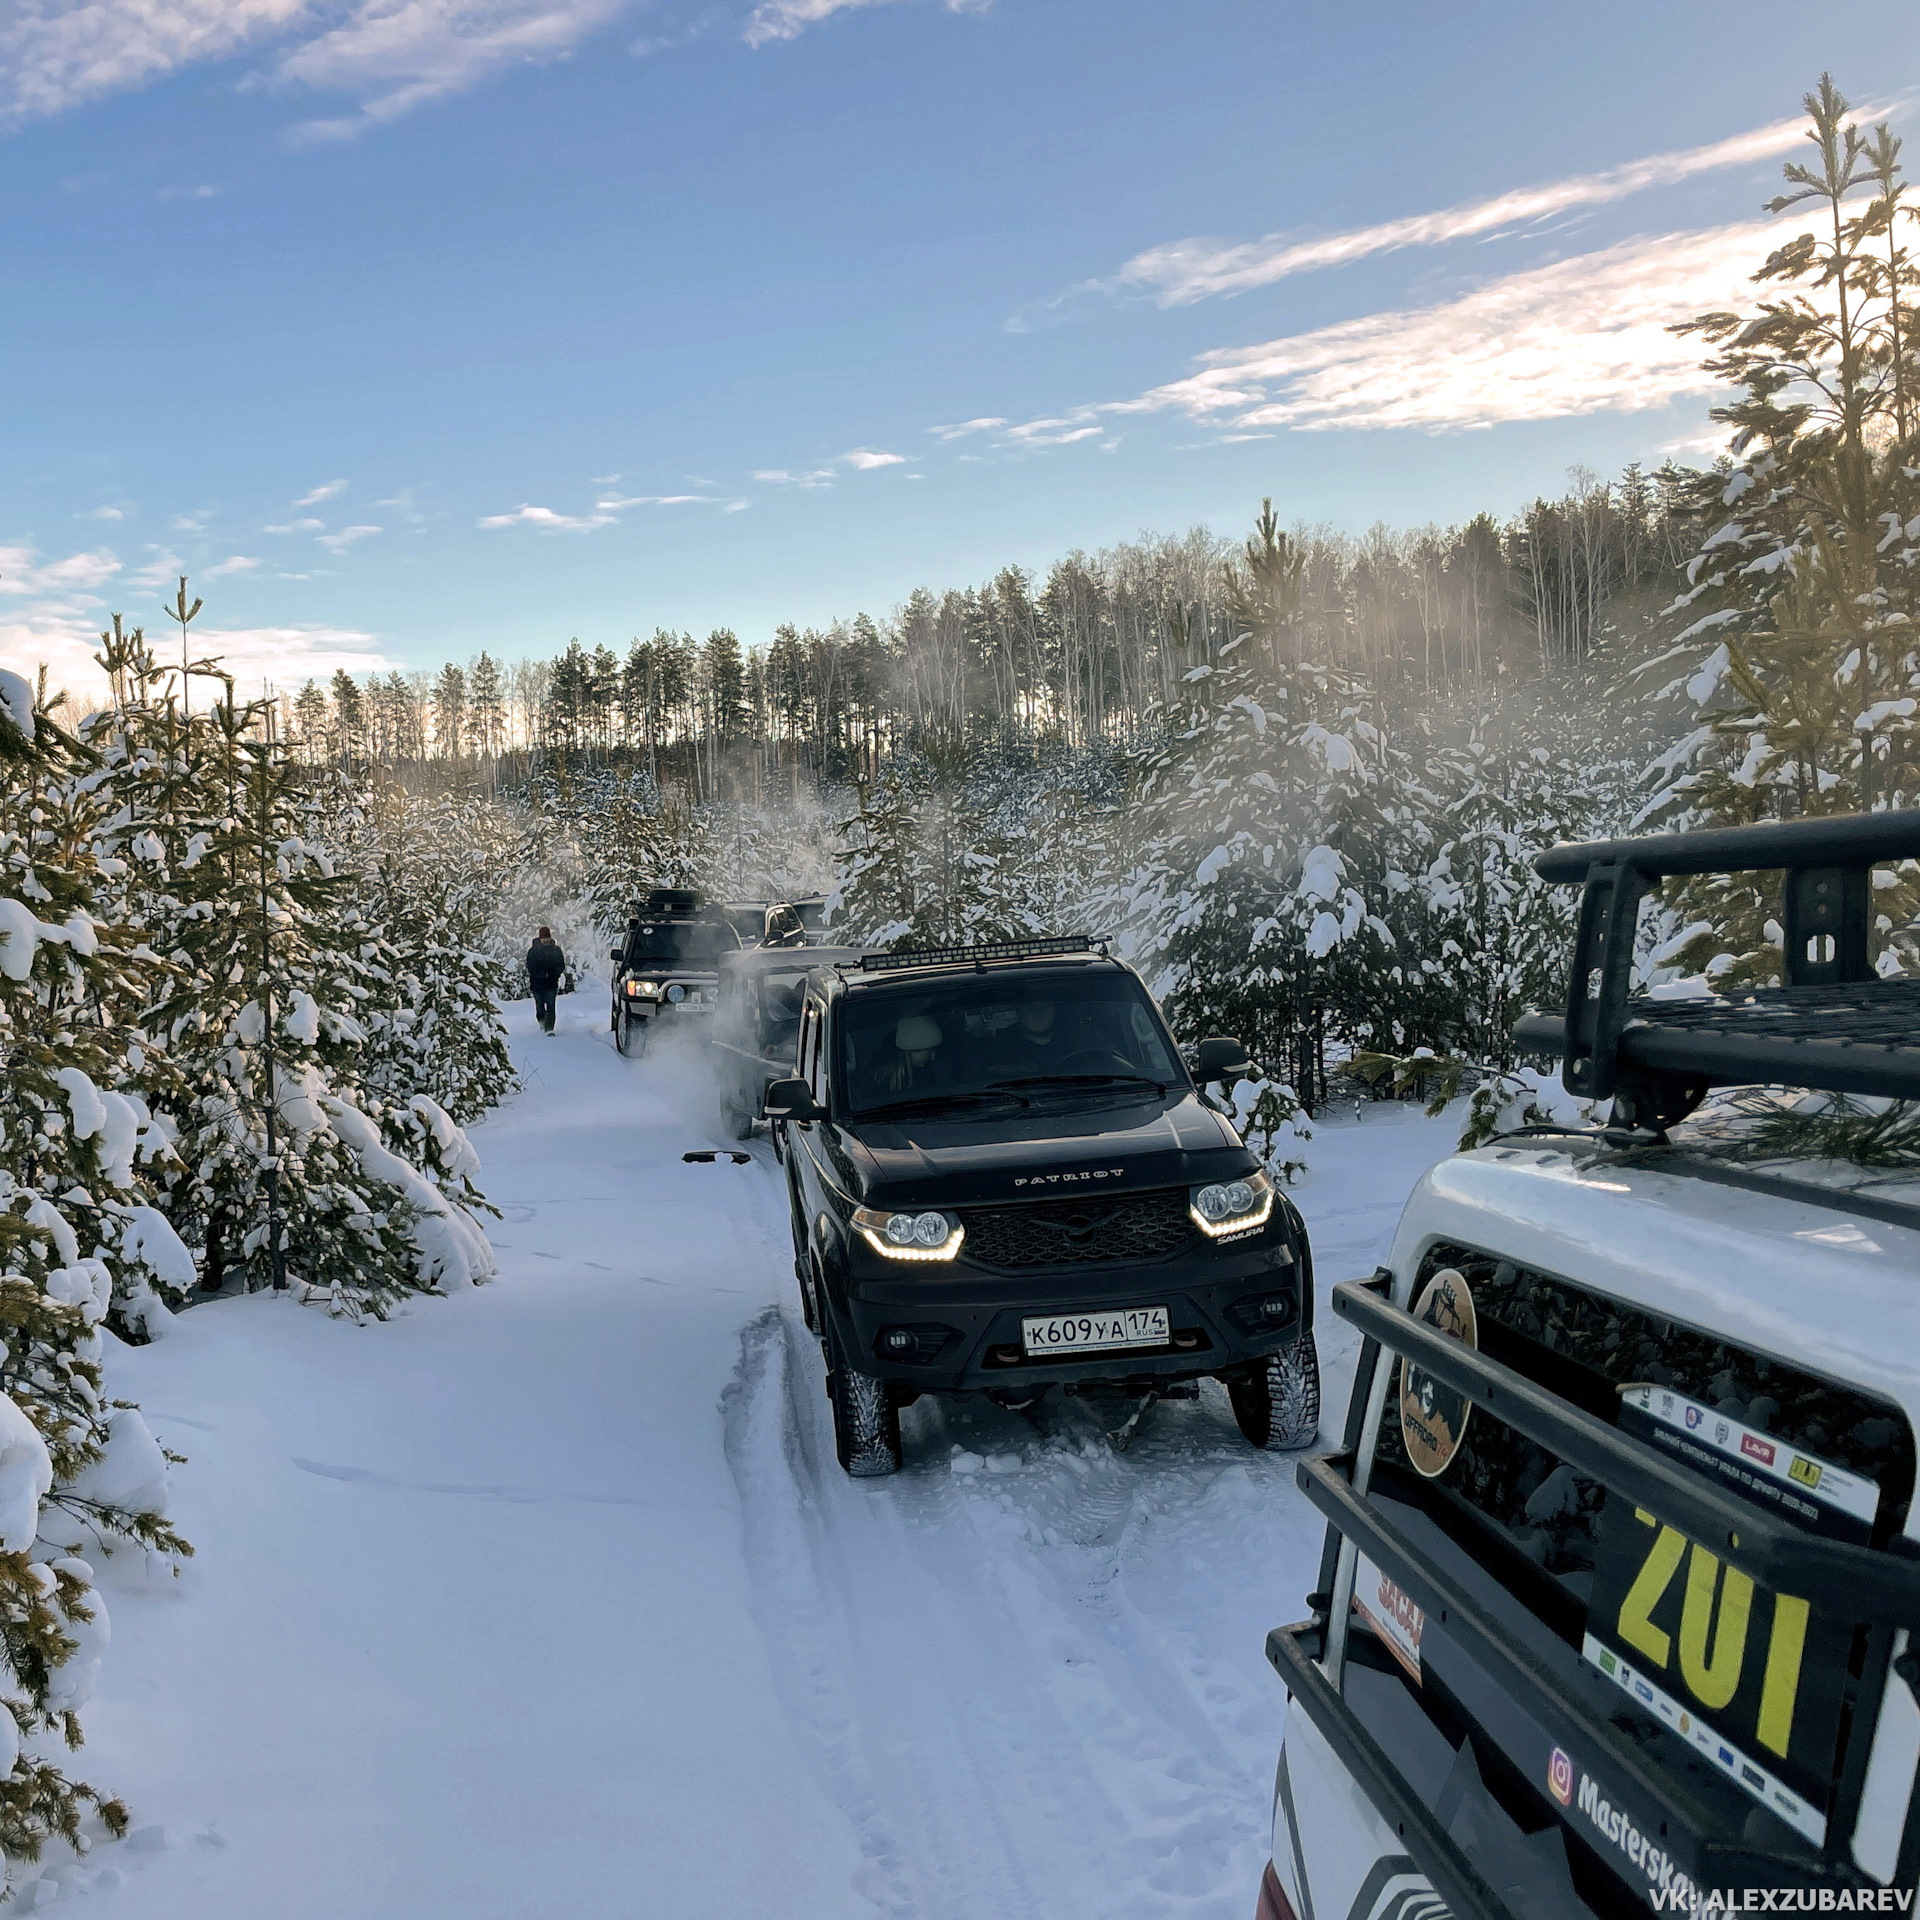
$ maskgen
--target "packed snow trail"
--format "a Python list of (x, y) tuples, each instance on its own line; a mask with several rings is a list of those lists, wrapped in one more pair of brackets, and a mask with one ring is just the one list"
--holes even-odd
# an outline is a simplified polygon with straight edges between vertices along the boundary
[[(266, 1296), (196, 1307), (151, 1348), (115, 1351), (111, 1379), (191, 1463), (176, 1473), (178, 1519), (201, 1553), (177, 1582), (118, 1557), (102, 1571), (114, 1636), (77, 1771), (129, 1798), (140, 1842), (46, 1863), (22, 1910), (87, 1891), (102, 1920), (532, 1920), (766, 1912), (797, 1920), (1010, 1920), (1078, 1914), (1246, 1920), (1259, 1872), (1282, 1694), (1260, 1653), (1266, 1628), (1300, 1613), (1320, 1534), (1292, 1485), (1292, 1461), (1246, 1450), (1217, 1391), (1154, 1410), (1126, 1455), (1108, 1447), (1093, 1407), (1049, 1400), (1035, 1418), (925, 1402), (906, 1412), (909, 1469), (889, 1482), (850, 1483), (834, 1466), (817, 1350), (794, 1318), (784, 1195), (761, 1143), (754, 1166), (683, 1164), (682, 1152), (723, 1142), (703, 1070), (693, 1057), (618, 1058), (591, 985), (541, 1038), (524, 1003), (508, 1014), (527, 1089), (475, 1132), (498, 1223), (499, 1283), (360, 1329)], [(1404, 1192), (1447, 1137), (1402, 1111), (1323, 1132), (1303, 1202), (1325, 1286), (1379, 1259)], [(1323, 1318), (1330, 1418), (1342, 1402), (1353, 1342)]]

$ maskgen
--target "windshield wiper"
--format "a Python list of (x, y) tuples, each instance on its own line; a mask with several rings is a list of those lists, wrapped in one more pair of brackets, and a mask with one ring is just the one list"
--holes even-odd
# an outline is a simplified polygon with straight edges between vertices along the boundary
[(989, 1083), (989, 1091), (1021, 1089), (1060, 1088), (1137, 1085), (1151, 1087), (1163, 1096), (1168, 1090), (1167, 1084), (1144, 1076), (1123, 1074), (1055, 1074), (1028, 1077)]

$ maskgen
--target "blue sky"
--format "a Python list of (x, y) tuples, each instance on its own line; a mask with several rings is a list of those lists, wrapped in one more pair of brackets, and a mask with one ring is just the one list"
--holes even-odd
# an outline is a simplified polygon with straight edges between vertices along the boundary
[(185, 569), (242, 670), (288, 684), (306, 671), (546, 652), (673, 626), (766, 640), (780, 620), (814, 623), (1152, 529), (1243, 529), (1266, 493), (1285, 516), (1357, 529), (1511, 510), (1582, 463), (1601, 471), (1701, 446), (1710, 399), (1664, 322), (1741, 294), (1800, 95), (1826, 66), (1850, 97), (1906, 123), (1920, 64), (1909, 5), (1656, 4), (1313, 7), (1231, 0), (339, 0), (7, 0), (0, 8), (0, 215), (11, 273), (0, 325), (7, 460), (0, 472), (0, 655), (81, 678), (87, 637), (116, 609), (157, 626), (162, 588)]

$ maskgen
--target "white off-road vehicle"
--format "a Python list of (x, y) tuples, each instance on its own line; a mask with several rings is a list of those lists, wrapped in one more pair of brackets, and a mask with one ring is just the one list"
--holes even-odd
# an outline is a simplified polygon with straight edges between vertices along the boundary
[[(1886, 813), (1558, 848), (1538, 864), (1545, 877), (1586, 886), (1567, 1015), (1522, 1022), (1523, 1040), (1560, 1053), (1569, 1090), (1612, 1105), (1610, 1122), (1584, 1135), (1532, 1127), (1438, 1164), (1409, 1199), (1386, 1268), (1333, 1290), (1333, 1308), (1365, 1337), (1340, 1453), (1302, 1463), (1299, 1483), (1330, 1523), (1311, 1619), (1270, 1634), (1267, 1652), (1290, 1691), (1260, 1920), (1547, 1920), (1711, 1909), (1909, 1912), (1919, 1876), (1920, 1527), (1911, 1513), (1920, 1386), (1920, 1170), (1834, 1158), (1804, 1089), (1866, 1098), (1866, 1112), (1920, 1095), (1920, 981), (1875, 977), (1874, 869), (1920, 856), (1920, 813)], [(1782, 871), (1783, 987), (1689, 1000), (1628, 993), (1640, 904), (1663, 875)]]

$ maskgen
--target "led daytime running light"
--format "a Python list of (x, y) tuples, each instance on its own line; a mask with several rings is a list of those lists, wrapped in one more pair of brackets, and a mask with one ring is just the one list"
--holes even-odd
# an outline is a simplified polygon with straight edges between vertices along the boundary
[(1209, 1219), (1200, 1210), (1197, 1201), (1200, 1190), (1196, 1188), (1189, 1205), (1190, 1218), (1211, 1238), (1242, 1233), (1265, 1224), (1273, 1212), (1274, 1190), (1270, 1178), (1260, 1171), (1245, 1177), (1244, 1184), (1251, 1189), (1255, 1205), (1249, 1210), (1217, 1219)]
[(933, 1246), (897, 1243), (887, 1237), (888, 1225), (897, 1218), (920, 1218), (934, 1209), (913, 1210), (903, 1215), (875, 1209), (857, 1208), (853, 1215), (854, 1223), (869, 1246), (888, 1259), (912, 1262), (949, 1262), (956, 1256), (965, 1236), (965, 1228), (957, 1222), (952, 1223), (946, 1238)]

